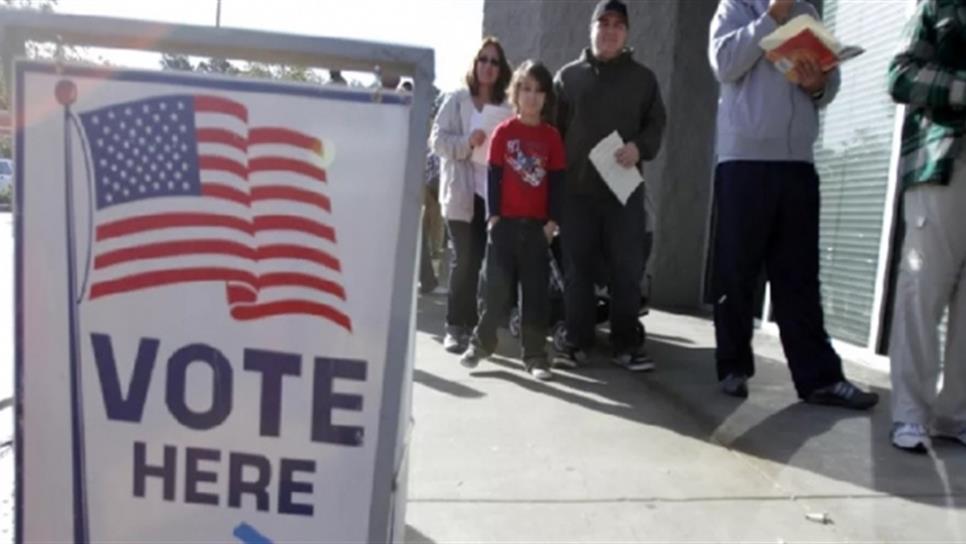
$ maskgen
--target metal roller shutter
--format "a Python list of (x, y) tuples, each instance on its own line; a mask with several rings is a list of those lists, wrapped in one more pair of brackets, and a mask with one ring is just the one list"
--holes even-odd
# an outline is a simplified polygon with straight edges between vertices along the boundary
[(841, 69), (843, 83), (839, 95), (821, 115), (819, 138), (816, 144), (816, 165), (821, 177), (820, 256), (822, 291), (827, 328), (833, 337), (863, 346), (869, 345), (881, 238), (893, 144), (896, 108), (886, 92), (887, 66), (895, 52), (907, 19), (909, 0), (878, 0), (874, 2), (858, 2), (846, 0), (826, 0), (824, 4), (824, 22), (843, 43), (860, 45), (866, 49), (865, 54), (844, 64)]

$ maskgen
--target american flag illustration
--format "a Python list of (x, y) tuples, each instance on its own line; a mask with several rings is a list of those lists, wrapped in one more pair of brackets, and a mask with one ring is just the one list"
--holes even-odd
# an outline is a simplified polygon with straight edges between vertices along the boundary
[(336, 255), (336, 234), (331, 224), (331, 203), (327, 195), (321, 140), (285, 127), (249, 126), (247, 107), (238, 101), (210, 95), (163, 95), (79, 113), (93, 171), (93, 231), (88, 296), (90, 300), (188, 282), (216, 282), (225, 285), (228, 311), (235, 320), (251, 320), (280, 315), (314, 315), (352, 331), (352, 323), (346, 312), (346, 293), (341, 283), (342, 267)]

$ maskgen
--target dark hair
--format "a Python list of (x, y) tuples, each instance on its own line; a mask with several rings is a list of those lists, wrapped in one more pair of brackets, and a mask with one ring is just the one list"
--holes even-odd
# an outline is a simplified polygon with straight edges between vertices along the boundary
[(533, 78), (537, 83), (540, 89), (545, 95), (545, 101), (541, 113), (541, 117), (545, 122), (553, 124), (553, 114), (555, 107), (555, 96), (553, 88), (553, 79), (550, 72), (543, 63), (535, 60), (526, 60), (515, 70), (509, 90), (510, 94), (510, 101), (514, 108), (517, 109), (517, 97), (524, 79), (528, 76)]
[(465, 77), (465, 82), (472, 95), (476, 96), (479, 91), (479, 85), (476, 74), (477, 60), (485, 48), (492, 45), (497, 51), (500, 59), (499, 74), (493, 88), (491, 100), (493, 104), (502, 104), (506, 98), (506, 91), (512, 75), (512, 70), (507, 60), (505, 52), (498, 39), (491, 36), (484, 38), (473, 59), (469, 69)]

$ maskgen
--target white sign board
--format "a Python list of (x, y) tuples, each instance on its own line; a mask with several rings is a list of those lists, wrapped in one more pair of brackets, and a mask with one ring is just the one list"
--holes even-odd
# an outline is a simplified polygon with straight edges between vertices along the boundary
[(61, 74), (47, 64), (21, 63), (17, 69), (18, 260), (18, 384), (21, 397), (19, 447), (18, 535), (23, 541), (172, 542), (367, 541), (383, 388), (385, 371), (409, 125), (409, 97), (388, 92), (375, 102), (370, 91), (170, 73), (66, 67)]

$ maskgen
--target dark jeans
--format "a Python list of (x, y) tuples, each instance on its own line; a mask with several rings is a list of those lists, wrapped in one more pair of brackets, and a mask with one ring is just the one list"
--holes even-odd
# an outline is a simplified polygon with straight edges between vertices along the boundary
[(754, 310), (753, 303), (756, 281), (763, 266), (770, 282), (773, 305), (782, 343), (799, 397), (805, 397), (815, 390), (843, 379), (841, 360), (833, 349), (825, 329), (820, 297), (819, 270), (819, 178), (812, 163), (795, 162), (732, 161), (717, 165), (715, 180), (717, 215), (715, 240), (713, 280), (717, 370), (719, 380), (732, 373), (753, 376), (755, 368), (751, 342)]
[(437, 287), (438, 281), (433, 267), (432, 256), (432, 250), (429, 240), (429, 234), (424, 225), (422, 230), (421, 243), (421, 251), (419, 275), (419, 287), (420, 291), (425, 292), (431, 291)]
[(495, 351), (497, 344), (497, 330), (508, 311), (519, 281), (521, 296), (521, 336), (523, 361), (527, 362), (546, 357), (545, 343), (547, 334), (550, 308), (549, 289), (549, 246), (544, 233), (542, 220), (502, 218), (489, 232), (486, 254), (484, 287), (485, 303), (474, 337), (474, 343), (489, 353)]
[(474, 215), (471, 222), (447, 220), (447, 227), (451, 243), (451, 253), (448, 300), (446, 322), (449, 328), (465, 329), (468, 333), (478, 323), (479, 278), (487, 237), (485, 223), (485, 201), (477, 195), (474, 202)]
[(565, 307), (568, 344), (580, 349), (588, 349), (594, 344), (596, 319), (595, 277), (599, 270), (601, 258), (605, 259), (610, 303), (611, 340), (615, 353), (622, 353), (637, 349), (641, 341), (637, 334), (641, 297), (640, 283), (643, 277), (646, 224), (644, 201), (644, 189), (642, 184), (629, 198), (623, 206), (605, 186), (593, 194), (567, 194), (561, 233), (565, 266)]

